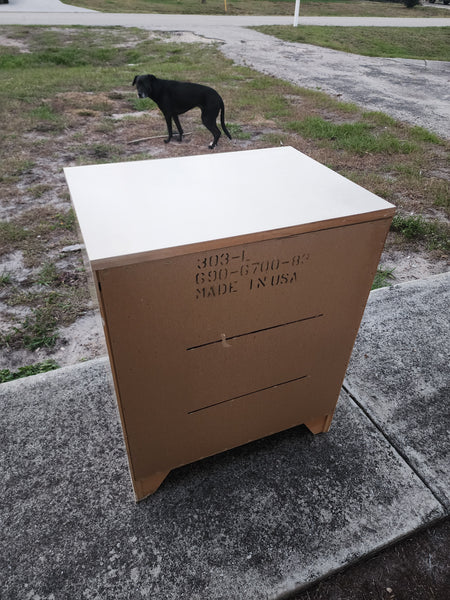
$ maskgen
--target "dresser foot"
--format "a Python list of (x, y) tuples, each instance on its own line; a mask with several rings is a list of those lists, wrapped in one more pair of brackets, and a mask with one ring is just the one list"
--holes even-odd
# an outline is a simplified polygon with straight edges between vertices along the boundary
[(309, 420), (304, 423), (309, 430), (314, 434), (323, 433), (327, 432), (330, 428), (333, 416), (333, 412), (332, 414), (323, 415), (319, 417)]
[(135, 493), (136, 501), (138, 502), (157, 491), (161, 484), (170, 472), (170, 470), (168, 471), (156, 472), (144, 478), (141, 478), (137, 480), (133, 480), (133, 484)]

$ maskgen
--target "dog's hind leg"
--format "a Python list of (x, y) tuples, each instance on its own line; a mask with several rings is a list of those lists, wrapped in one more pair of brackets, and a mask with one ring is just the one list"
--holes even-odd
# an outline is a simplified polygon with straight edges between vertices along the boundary
[(171, 114), (165, 113), (163, 113), (166, 121), (168, 133), (168, 137), (163, 141), (168, 144), (171, 140), (173, 136), (172, 125), (172, 118)]
[(216, 123), (216, 117), (210, 114), (209, 115), (202, 111), (202, 122), (207, 129), (212, 133), (214, 137), (213, 141), (209, 144), (209, 148), (211, 149), (215, 148), (221, 135), (221, 133)]
[(178, 115), (173, 115), (173, 120), (178, 130), (179, 134), (179, 142), (183, 141), (182, 140), (183, 133), (184, 133), (178, 117)]

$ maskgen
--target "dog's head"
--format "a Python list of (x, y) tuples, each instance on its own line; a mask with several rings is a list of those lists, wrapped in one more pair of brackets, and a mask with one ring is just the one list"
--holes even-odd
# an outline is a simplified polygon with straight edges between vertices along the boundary
[(136, 87), (139, 98), (151, 97), (152, 87), (152, 82), (157, 78), (153, 75), (147, 74), (149, 75), (135, 75), (132, 85)]

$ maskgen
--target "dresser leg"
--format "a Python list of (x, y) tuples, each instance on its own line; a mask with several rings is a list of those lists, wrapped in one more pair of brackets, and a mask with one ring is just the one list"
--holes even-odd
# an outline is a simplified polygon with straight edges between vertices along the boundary
[(169, 471), (156, 472), (144, 478), (141, 478), (137, 480), (133, 480), (133, 484), (135, 493), (136, 501), (138, 502), (143, 499), (152, 494), (156, 491), (167, 476), (171, 472)]
[(306, 426), (313, 434), (324, 433), (328, 431), (331, 425), (331, 422), (333, 417), (333, 413), (325, 415), (307, 421), (304, 423)]

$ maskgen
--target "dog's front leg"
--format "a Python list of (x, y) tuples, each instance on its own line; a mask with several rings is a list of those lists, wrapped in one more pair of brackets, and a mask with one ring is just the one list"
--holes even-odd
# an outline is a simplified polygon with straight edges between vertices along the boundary
[(169, 113), (164, 113), (164, 116), (166, 121), (168, 133), (168, 137), (163, 141), (168, 144), (171, 140), (173, 136), (172, 125), (172, 115)]

